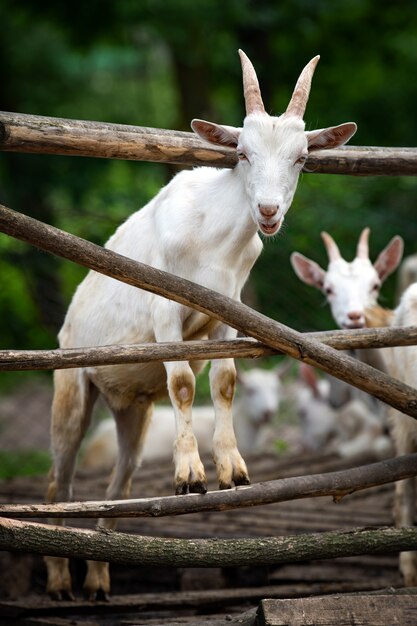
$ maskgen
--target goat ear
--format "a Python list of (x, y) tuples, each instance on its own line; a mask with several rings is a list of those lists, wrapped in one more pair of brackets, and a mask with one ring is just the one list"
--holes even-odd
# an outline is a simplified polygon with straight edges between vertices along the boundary
[(307, 258), (303, 255), (297, 252), (292, 252), (290, 259), (293, 268), (300, 280), (321, 290), (323, 287), (326, 272), (315, 262)]
[(357, 124), (353, 123), (345, 123), (337, 126), (311, 131), (307, 131), (306, 134), (308, 142), (308, 147), (309, 151), (313, 150), (330, 149), (338, 147), (346, 143), (355, 133), (357, 129)]
[(402, 258), (404, 246), (403, 239), (399, 236), (395, 236), (381, 252), (374, 264), (376, 270), (381, 281), (384, 281), (398, 266)]
[(210, 122), (198, 119), (194, 119), (191, 123), (192, 130), (203, 139), (211, 143), (218, 145), (226, 146), (234, 148), (238, 145), (241, 129), (228, 126), (220, 125)]

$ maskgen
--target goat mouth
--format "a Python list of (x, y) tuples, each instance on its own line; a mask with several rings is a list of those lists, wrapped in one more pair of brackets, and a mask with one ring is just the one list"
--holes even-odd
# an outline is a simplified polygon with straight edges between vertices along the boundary
[(355, 323), (351, 322), (353, 323), (347, 323), (343, 324), (343, 328), (346, 329), (361, 329), (365, 327), (365, 324), (361, 322)]
[(266, 235), (272, 235), (276, 233), (279, 229), (281, 225), (281, 220), (278, 221), (273, 224), (270, 224), (266, 222), (260, 222), (259, 225), (261, 232)]

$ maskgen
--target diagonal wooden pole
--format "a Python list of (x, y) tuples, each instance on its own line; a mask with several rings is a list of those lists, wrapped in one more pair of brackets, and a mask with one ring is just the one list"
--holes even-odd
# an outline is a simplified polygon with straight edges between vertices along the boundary
[(136, 287), (143, 289), (193, 308), (229, 325), (273, 348), (316, 367), (369, 393), (400, 411), (417, 419), (417, 391), (385, 374), (319, 342), (305, 337), (300, 333), (253, 310), (243, 304), (200, 285), (138, 262), (0, 205), (0, 231), (62, 257)]

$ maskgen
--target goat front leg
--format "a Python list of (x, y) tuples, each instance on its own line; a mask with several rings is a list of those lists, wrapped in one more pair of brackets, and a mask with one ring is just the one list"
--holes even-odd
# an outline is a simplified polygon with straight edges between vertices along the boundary
[[(218, 480), (220, 489), (227, 489), (232, 487), (232, 481), (236, 486), (251, 484), (245, 462), (239, 452), (233, 426), (232, 406), (236, 381), (236, 370), (233, 359), (212, 360), (210, 371), (210, 382), (211, 394), (215, 411), (215, 427), (213, 439), (213, 456), (216, 467)], [(222, 325), (213, 331), (210, 335), (210, 339), (231, 339), (236, 337), (237, 332), (229, 327)]]
[(175, 484), (175, 494), (196, 493), (207, 493), (207, 482), (204, 468), (199, 455), (197, 442), (192, 427), (192, 406), (195, 388), (195, 376), (189, 364), (176, 362), (165, 364), (167, 370), (169, 394), (174, 410), (176, 425), (176, 438), (174, 444)]
[[(204, 468), (199, 455), (197, 442), (192, 427), (192, 408), (195, 391), (195, 376), (191, 367), (188, 362), (168, 362), (164, 364), (167, 374), (167, 381), (169, 396), (174, 410), (176, 429), (176, 438), (174, 443), (175, 491), (176, 495), (189, 493), (207, 493), (207, 482)], [(154, 333), (157, 341), (183, 341), (182, 327), (185, 308), (166, 300), (159, 302), (154, 312)]]

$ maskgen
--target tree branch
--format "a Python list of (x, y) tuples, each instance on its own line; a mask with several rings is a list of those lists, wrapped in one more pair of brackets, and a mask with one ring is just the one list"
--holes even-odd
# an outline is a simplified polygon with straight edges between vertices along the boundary
[(233, 489), (209, 492), (203, 495), (193, 494), (163, 497), (114, 501), (61, 503), (34, 505), (12, 505), (4, 504), (0, 505), (0, 516), (17, 518), (46, 517), (53, 518), (144, 517), (160, 517), (216, 510), (220, 511), (313, 497), (333, 496), (335, 501), (339, 501), (346, 495), (357, 491), (411, 477), (417, 475), (417, 453), (395, 458), (347, 470), (307, 476), (285, 478)]
[[(41, 350), (0, 350), (0, 371), (13, 371), (59, 369), (129, 363), (138, 363), (158, 361), (207, 360), (230, 357), (237, 358), (257, 358), (274, 355), (283, 355), (282, 351), (275, 350), (253, 339), (239, 338), (234, 340), (217, 341), (213, 340), (118, 345), (65, 349)], [(304, 337), (317, 340), (337, 350), (350, 350), (417, 345), (417, 327), (385, 328), (344, 330), (303, 333)]]
[(324, 559), (365, 554), (383, 554), (415, 549), (417, 545), (417, 528), (403, 528), (359, 529), (272, 538), (268, 537), (243, 539), (170, 539), (140, 536), (124, 533), (84, 530), (16, 520), (0, 519), (0, 549), (15, 552), (105, 561), (128, 565), (135, 565), (187, 567), (232, 567), (262, 565), (271, 565), (315, 559)]

